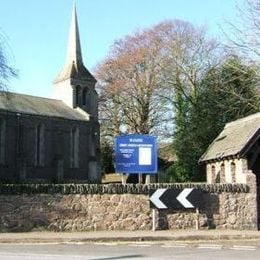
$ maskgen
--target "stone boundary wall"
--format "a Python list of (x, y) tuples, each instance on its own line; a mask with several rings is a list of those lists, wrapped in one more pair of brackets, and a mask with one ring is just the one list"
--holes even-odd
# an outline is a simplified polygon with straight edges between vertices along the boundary
[[(240, 184), (230, 185), (218, 184), (220, 185), (198, 184), (177, 184), (171, 185), (167, 184), (153, 185), (96, 185), (92, 186), (86, 185), (43, 185), (38, 186), (26, 185), (0, 185), (0, 231), (4, 232), (35, 231), (40, 230), (63, 231), (120, 230), (148, 230), (152, 229), (152, 211), (149, 206), (149, 190), (160, 187), (169, 187), (181, 189), (185, 187), (199, 187), (204, 191), (202, 199), (206, 207), (200, 210), (199, 216), (194, 210), (163, 210), (157, 211), (157, 229), (174, 229), (195, 228), (198, 220), (200, 228), (251, 229), (257, 229), (257, 218), (255, 198), (255, 193), (246, 185)], [(43, 188), (49, 192), (43, 192)], [(25, 193), (25, 186), (27, 190)]]
[(213, 193), (230, 192), (239, 193), (241, 192), (246, 193), (250, 191), (250, 187), (245, 184), (233, 184), (219, 183), (215, 184), (201, 183), (161, 183), (159, 184), (128, 184), (124, 185), (120, 184), (0, 184), (0, 195), (36, 194), (58, 194), (56, 193), (63, 194), (127, 194), (148, 194), (151, 189), (165, 188), (181, 190), (185, 188), (194, 188), (199, 189), (205, 192)]

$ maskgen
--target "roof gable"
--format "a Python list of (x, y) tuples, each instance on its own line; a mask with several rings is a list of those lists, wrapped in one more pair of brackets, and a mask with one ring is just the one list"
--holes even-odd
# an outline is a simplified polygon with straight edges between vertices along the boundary
[(219, 160), (225, 157), (233, 156), (237, 156), (241, 157), (244, 156), (250, 146), (250, 143), (258, 139), (260, 135), (260, 112), (255, 114), (254, 114), (232, 122), (226, 124), (223, 130), (219, 135), (212, 143), (207, 150), (202, 156), (198, 162), (203, 162), (211, 160)]

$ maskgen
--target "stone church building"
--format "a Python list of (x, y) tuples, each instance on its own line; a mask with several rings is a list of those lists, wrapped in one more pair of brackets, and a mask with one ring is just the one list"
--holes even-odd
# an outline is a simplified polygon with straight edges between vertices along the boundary
[(69, 37), (67, 59), (64, 67), (54, 81), (54, 99), (45, 98), (13, 93), (0, 93), (0, 182), (6, 181), (17, 182), (76, 182), (99, 183), (101, 180), (100, 161), (100, 149), (98, 113), (98, 96), (95, 88), (96, 80), (86, 68), (83, 63), (77, 18), (76, 8), (74, 5)]

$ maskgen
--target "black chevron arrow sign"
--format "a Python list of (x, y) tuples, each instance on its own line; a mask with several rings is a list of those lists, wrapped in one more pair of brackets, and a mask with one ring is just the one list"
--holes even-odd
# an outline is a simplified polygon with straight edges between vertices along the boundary
[(194, 188), (185, 188), (181, 190), (173, 189), (164, 189), (150, 190), (150, 208), (165, 209), (184, 209), (201, 208), (202, 204), (202, 191)]

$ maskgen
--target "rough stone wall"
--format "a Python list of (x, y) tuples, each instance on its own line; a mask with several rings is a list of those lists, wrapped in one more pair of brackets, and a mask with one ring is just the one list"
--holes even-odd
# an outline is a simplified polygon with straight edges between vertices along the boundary
[(213, 228), (228, 229), (257, 229), (257, 214), (254, 197), (251, 193), (236, 193), (223, 193), (218, 195), (211, 194), (207, 203), (208, 210), (202, 214), (204, 220), (204, 224), (201, 220), (201, 225), (207, 226), (207, 225)]
[[(92, 194), (73, 194), (69, 195), (53, 194), (39, 194), (35, 195), (0, 195), (0, 229), (2, 232), (9, 231), (24, 231), (41, 230), (64, 231), (117, 230), (150, 230), (152, 227), (152, 211), (149, 207), (149, 199), (148, 195), (134, 194), (104, 194), (100, 195)], [(195, 210), (164, 210), (157, 213), (157, 229), (176, 229), (195, 228), (198, 220), (200, 228), (246, 229), (257, 229), (257, 214), (253, 193), (231, 193), (223, 192), (219, 194), (215, 193), (205, 193), (203, 199), (205, 203), (205, 209), (200, 211), (198, 216)]]
[(80, 231), (103, 230), (140, 230), (151, 229), (151, 212), (148, 201), (147, 196), (143, 195), (132, 195), (128, 194), (120, 195), (110, 195), (106, 194), (100, 195), (52, 195), (41, 194), (37, 195), (26, 195), (20, 196), (14, 195), (10, 196), (0, 195), (0, 230), (5, 231), (23, 231), (40, 230), (65, 231)]

